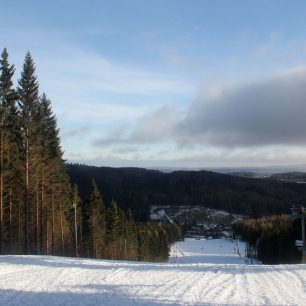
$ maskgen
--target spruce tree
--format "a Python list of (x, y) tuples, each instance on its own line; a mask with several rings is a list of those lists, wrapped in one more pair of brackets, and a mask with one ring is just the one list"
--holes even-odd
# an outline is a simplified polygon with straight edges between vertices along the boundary
[(81, 219), (80, 223), (81, 227), (81, 255), (84, 257), (89, 257), (92, 252), (92, 224), (91, 220), (92, 212), (92, 208), (90, 205), (90, 201), (87, 199), (82, 202), (81, 207)]
[(92, 239), (93, 257), (98, 258), (103, 258), (105, 254), (105, 240), (106, 230), (105, 211), (105, 207), (98, 188), (96, 184), (95, 180), (92, 180), (90, 196), (89, 202), (92, 209), (92, 213), (90, 222), (92, 230)]
[(37, 157), (37, 190), (36, 223), (36, 244), (37, 250), (42, 254), (45, 245), (45, 252), (53, 254), (58, 253), (62, 254), (64, 251), (64, 236), (66, 236), (67, 226), (64, 219), (64, 215), (71, 203), (71, 190), (62, 155), (63, 155), (60, 145), (59, 131), (57, 127), (56, 117), (53, 113), (51, 106), (51, 102), (44, 93), (39, 100), (38, 115), (39, 119), (38, 130), (38, 143), (39, 153)]
[(132, 213), (130, 209), (129, 208), (127, 215), (126, 234), (126, 248), (127, 258), (125, 259), (133, 260), (137, 260), (137, 251), (138, 247), (137, 234), (137, 227), (133, 219)]
[(118, 248), (119, 244), (120, 222), (119, 210), (117, 204), (113, 199), (111, 205), (107, 210), (107, 223), (106, 221), (107, 228), (106, 226), (107, 231), (106, 236), (108, 244), (109, 257), (113, 259), (117, 259)]
[(35, 72), (35, 66), (30, 52), (28, 52), (25, 57), (25, 61), (24, 62), (18, 89), (19, 97), (20, 119), (22, 138), (22, 155), (24, 170), (24, 253), (27, 254), (33, 251), (33, 247), (31, 242), (33, 242), (33, 228), (30, 228), (30, 217), (33, 218), (34, 200), (33, 198), (34, 194), (35, 182), (34, 177), (36, 173), (35, 168), (35, 156), (37, 152), (37, 140), (38, 128), (37, 124), (38, 108), (38, 97), (39, 87)]
[[(11, 246), (12, 212), (12, 208), (10, 204), (12, 204), (12, 190), (6, 190), (5, 185), (8, 185), (12, 176), (12, 172), (10, 171), (9, 164), (13, 157), (13, 149), (14, 145), (13, 143), (14, 137), (13, 137), (16, 126), (12, 126), (12, 124), (17, 124), (17, 114), (15, 105), (16, 99), (16, 93), (13, 87), (13, 77), (15, 69), (14, 66), (9, 64), (8, 53), (5, 48), (1, 54), (0, 65), (0, 254), (2, 254), (4, 246), (4, 236), (8, 235), (8, 252), (10, 252)], [(5, 220), (7, 224), (5, 229)], [(8, 211), (8, 215), (4, 214)]]
[(21, 137), (19, 116), (16, 102), (18, 97), (17, 93), (14, 89), (7, 105), (6, 116), (6, 122), (4, 127), (7, 150), (4, 153), (4, 176), (5, 180), (3, 185), (5, 190), (4, 194), (5, 196), (7, 215), (8, 241), (7, 252), (10, 253), (22, 252), (20, 248), (22, 239), (21, 230), (21, 211), (23, 199), (20, 190), (23, 190), (21, 154), (22, 141)]

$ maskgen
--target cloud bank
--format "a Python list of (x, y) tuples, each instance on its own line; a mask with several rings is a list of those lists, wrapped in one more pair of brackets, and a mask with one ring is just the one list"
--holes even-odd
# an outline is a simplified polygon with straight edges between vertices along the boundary
[(242, 147), (276, 145), (302, 145), (306, 144), (306, 69), (300, 68), (283, 73), (262, 81), (247, 84), (231, 89), (225, 89), (216, 96), (212, 98), (208, 98), (203, 94), (194, 102), (186, 113), (185, 118), (180, 122), (178, 122), (174, 132), (177, 142), (184, 145), (201, 143), (227, 147)]
[(175, 142), (179, 147), (198, 146), (207, 146), (229, 148), (245, 148), (273, 146), (297, 146), (306, 144), (306, 68), (299, 68), (278, 74), (263, 80), (229, 88), (225, 88), (212, 96), (202, 93), (185, 111), (179, 110), (173, 106), (164, 106), (142, 117), (129, 133), (126, 129), (114, 132), (109, 138), (100, 139), (96, 144), (101, 145), (124, 143), (128, 144), (155, 143), (169, 141)]

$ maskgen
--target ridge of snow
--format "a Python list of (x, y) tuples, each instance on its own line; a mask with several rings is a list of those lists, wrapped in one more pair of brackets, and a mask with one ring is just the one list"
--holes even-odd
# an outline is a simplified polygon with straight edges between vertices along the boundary
[(215, 240), (188, 240), (176, 243), (172, 248), (170, 260), (166, 263), (131, 262), (125, 261), (81, 259), (63, 257), (41, 256), (0, 256), (0, 305), (121, 305), (267, 305), (305, 305), (306, 297), (306, 265), (247, 265), (236, 253), (236, 244), (223, 239)]

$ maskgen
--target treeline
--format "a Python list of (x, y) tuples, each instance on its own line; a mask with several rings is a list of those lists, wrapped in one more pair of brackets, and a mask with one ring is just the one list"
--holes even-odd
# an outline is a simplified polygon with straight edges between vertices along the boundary
[(277, 216), (264, 217), (257, 219), (246, 219), (233, 225), (233, 229), (235, 234), (240, 236), (243, 240), (247, 241), (249, 245), (248, 249), (256, 250), (257, 258), (265, 264), (297, 263), (300, 262), (301, 254), (295, 245), (295, 240), (300, 238), (300, 220), (292, 221), (288, 215), (281, 215)]
[(124, 209), (131, 208), (136, 220), (148, 220), (151, 205), (201, 205), (234, 213), (244, 214), (253, 217), (268, 215), (289, 213), (293, 202), (306, 206), (306, 190), (302, 184), (287, 183), (273, 180), (245, 178), (205, 171), (176, 171), (169, 173), (164, 173), (160, 171), (137, 168), (120, 168), (100, 167), (72, 164), (68, 164), (68, 172), (72, 182), (80, 185), (80, 192), (83, 196), (89, 188), (93, 176), (99, 188), (103, 188), (103, 197), (109, 203), (114, 196), (119, 206)]
[(30, 52), (26, 54), (21, 75), (19, 79), (17, 88), (13, 87), (14, 66), (9, 64), (8, 53), (5, 48), (1, 54), (0, 67), (0, 254), (67, 254), (71, 240), (68, 229), (69, 225), (65, 217), (71, 202), (71, 190), (62, 153), (56, 119), (51, 108), (51, 103), (45, 94), (39, 95), (39, 86), (35, 71), (35, 66)]
[(76, 198), (77, 208), (77, 219), (80, 224), (78, 233), (80, 238), (79, 248), (75, 251), (82, 257), (87, 257), (117, 259), (156, 261), (166, 260), (168, 258), (169, 248), (171, 244), (180, 238), (180, 230), (178, 226), (174, 224), (166, 224), (158, 222), (154, 222), (138, 223), (134, 221), (130, 209), (126, 213), (118, 207), (115, 201), (112, 201), (110, 206), (106, 207), (94, 180), (92, 182), (90, 194), (83, 202), (79, 197)]
[[(76, 190), (72, 190), (61, 147), (56, 118), (52, 110), (50, 101), (45, 94), (39, 95), (39, 86), (35, 71), (35, 65), (30, 52), (26, 54), (18, 86), (14, 89), (13, 82), (15, 67), (9, 63), (8, 53), (5, 48), (1, 54), (0, 65), (0, 254), (38, 254), (76, 256), (76, 251), (82, 256), (100, 258), (106, 258), (142, 260), (160, 260), (167, 257), (170, 244), (179, 236), (179, 229), (174, 225), (170, 225), (155, 223), (142, 224), (134, 222), (131, 212), (125, 213), (119, 209), (114, 201), (105, 206), (101, 199), (97, 186), (93, 184), (90, 196), (83, 201), (77, 195)], [(77, 214), (75, 219), (73, 203), (77, 204)], [(79, 235), (79, 241), (75, 240)]]

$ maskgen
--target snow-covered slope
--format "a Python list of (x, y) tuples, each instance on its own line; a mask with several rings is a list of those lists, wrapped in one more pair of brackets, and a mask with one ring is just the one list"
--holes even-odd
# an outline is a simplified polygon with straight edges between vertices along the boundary
[(173, 245), (171, 249), (169, 262), (176, 263), (195, 263), (218, 264), (245, 264), (246, 260), (244, 256), (245, 252), (245, 243), (240, 242), (239, 246), (237, 241), (231, 242), (225, 239), (213, 239), (209, 240), (203, 239), (185, 239), (184, 241), (178, 242), (174, 245)]
[(222, 240), (188, 240), (178, 243), (172, 250), (172, 256), (169, 263), (151, 263), (78, 259), (38, 256), (0, 256), (0, 305), (157, 305), (262, 305), (266, 304), (279, 305), (306, 305), (306, 265), (288, 265), (272, 266), (246, 265), (234, 252), (235, 244)]

